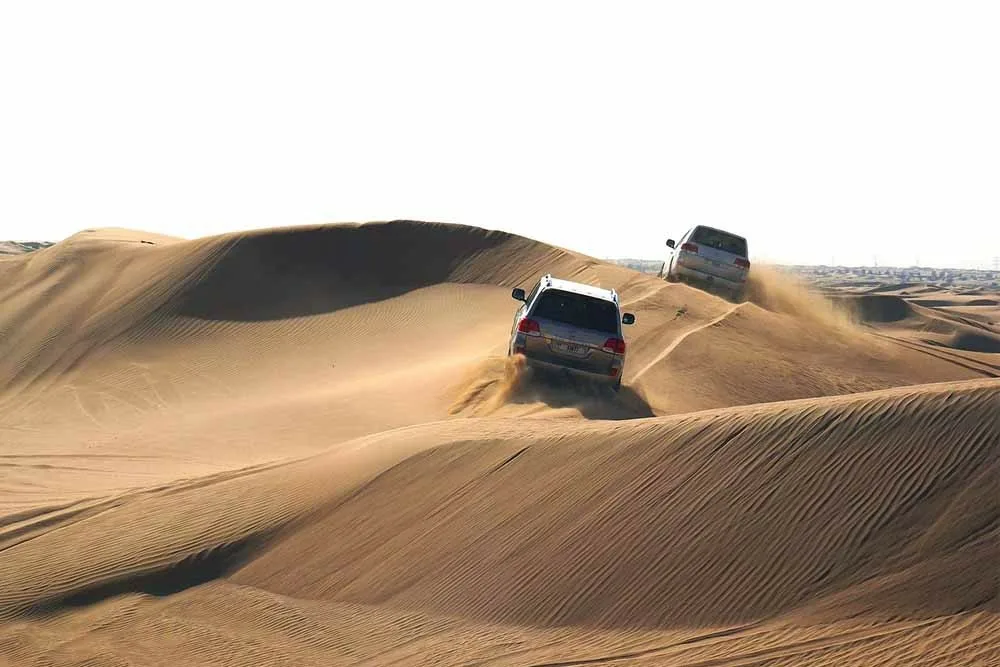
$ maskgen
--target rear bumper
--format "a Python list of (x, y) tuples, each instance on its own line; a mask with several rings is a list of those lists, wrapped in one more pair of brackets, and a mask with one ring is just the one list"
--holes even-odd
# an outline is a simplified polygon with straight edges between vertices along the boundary
[(531, 356), (529, 353), (524, 354), (527, 366), (542, 373), (555, 374), (567, 374), (596, 383), (612, 385), (618, 382), (621, 375), (622, 367), (618, 374), (613, 375), (603, 374), (566, 365), (561, 364), (557, 362), (538, 359)]
[(711, 274), (677, 263), (674, 268), (675, 275), (709, 284), (720, 286), (727, 289), (734, 290), (742, 289), (745, 285), (745, 280), (736, 281)]

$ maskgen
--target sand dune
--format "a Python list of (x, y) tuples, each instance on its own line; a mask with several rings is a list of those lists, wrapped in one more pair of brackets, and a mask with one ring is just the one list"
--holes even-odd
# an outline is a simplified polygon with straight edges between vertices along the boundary
[[(996, 295), (922, 292), (896, 285), (828, 300), (762, 266), (746, 303), (736, 303), (521, 237), (461, 225), (396, 222), (264, 230), (189, 241), (128, 230), (88, 230), (49, 248), (0, 260), (0, 664), (199, 664), (993, 664), (1000, 659), (1000, 616), (995, 568), (1000, 531), (1000, 350), (994, 348)], [(627, 330), (629, 357), (623, 390), (616, 397), (536, 380), (504, 354), (512, 313), (511, 286), (528, 287), (545, 272), (617, 289), (638, 323)]]
[(833, 295), (835, 300), (858, 322), (879, 326), (881, 334), (891, 333), (893, 337), (927, 353), (941, 355), (944, 350), (953, 358), (973, 364), (969, 367), (988, 375), (999, 370), (994, 355), (1000, 351), (1000, 308), (996, 299), (982, 298), (981, 291), (974, 297), (934, 287), (930, 298), (925, 290), (911, 291), (920, 295), (913, 297), (896, 294), (855, 294), (850, 292)]

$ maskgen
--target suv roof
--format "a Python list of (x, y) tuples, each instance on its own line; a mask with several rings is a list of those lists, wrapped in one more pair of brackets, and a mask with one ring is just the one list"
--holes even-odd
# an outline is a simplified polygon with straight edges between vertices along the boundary
[(613, 302), (619, 306), (619, 300), (618, 295), (615, 289), (605, 289), (583, 283), (556, 278), (554, 278), (551, 274), (547, 274), (541, 278), (542, 289), (552, 288), (581, 294)]

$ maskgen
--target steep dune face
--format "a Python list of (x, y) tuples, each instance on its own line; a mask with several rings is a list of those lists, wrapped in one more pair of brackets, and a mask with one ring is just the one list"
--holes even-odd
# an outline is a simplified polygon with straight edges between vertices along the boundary
[[(1000, 653), (995, 580), (987, 577), (997, 549), (998, 373), (988, 306), (917, 304), (893, 294), (873, 294), (867, 322), (763, 268), (747, 303), (737, 304), (522, 237), (459, 225), (395, 222), (264, 230), (188, 241), (125, 230), (88, 230), (50, 248), (0, 262), (0, 655), (16, 664), (149, 663), (152, 655), (183, 662), (342, 664), (402, 662), (531, 664), (582, 661), (719, 664), (774, 660), (840, 664), (858, 657), (914, 664), (938, 654), (969, 665)], [(539, 382), (504, 354), (515, 308), (510, 287), (529, 287), (545, 272), (617, 290), (638, 323), (626, 329), (629, 355), (623, 391), (613, 398), (582, 387)]]
[(118, 336), (136, 326), (210, 268), (219, 251), (216, 243), (203, 241), (150, 246), (137, 241), (109, 241), (102, 236), (82, 233), (44, 250), (0, 261), (0, 337), (3, 341), (4, 353), (0, 359), (0, 400), (35, 383), (62, 376), (91, 355), (112, 346)]

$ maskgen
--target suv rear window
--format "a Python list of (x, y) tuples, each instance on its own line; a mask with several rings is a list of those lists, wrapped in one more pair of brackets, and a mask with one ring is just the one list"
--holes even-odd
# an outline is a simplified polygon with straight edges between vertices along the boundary
[(609, 301), (575, 293), (550, 288), (542, 293), (533, 312), (534, 317), (542, 318), (574, 326), (617, 335), (618, 329), (618, 310), (615, 304)]
[(747, 245), (745, 239), (725, 232), (703, 227), (699, 227), (692, 236), (690, 240), (699, 245), (703, 245), (727, 252), (742, 257), (747, 257)]

